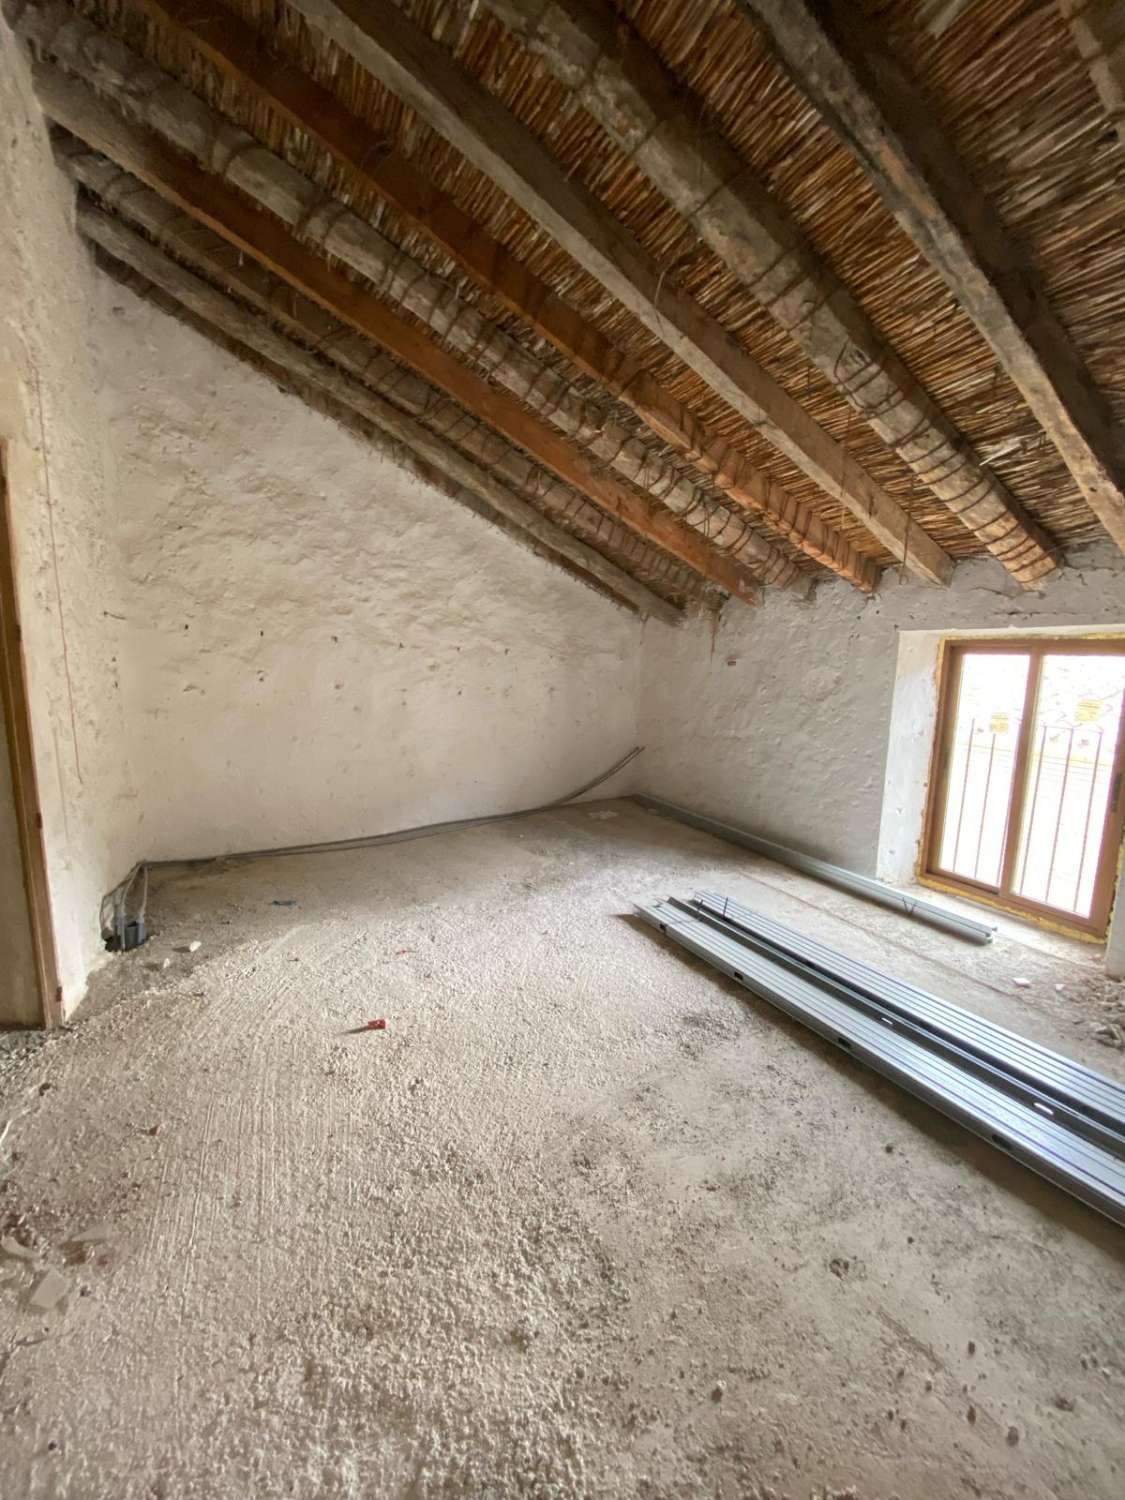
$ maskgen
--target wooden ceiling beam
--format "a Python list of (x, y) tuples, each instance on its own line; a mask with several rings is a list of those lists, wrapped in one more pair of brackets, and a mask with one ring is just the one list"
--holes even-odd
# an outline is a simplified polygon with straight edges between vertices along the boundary
[(1031, 586), (1055, 569), (1054, 544), (1045, 532), (983, 464), (779, 204), (724, 139), (701, 123), (697, 104), (687, 99), (652, 51), (604, 0), (485, 0), (490, 9), (575, 95), (579, 103), (747, 288), (827, 379), (950, 512), (1023, 584)]
[(752, 530), (744, 516), (729, 510), (615, 420), (612, 413), (574, 394), (565, 375), (548, 367), (470, 305), (445, 282), (429, 273), (338, 200), (326, 199), (323, 189), (116, 39), (99, 31), (59, 1), (26, 8), (18, 28), (40, 51), (53, 56), (146, 127), (242, 191), (323, 252), (343, 261), (376, 287), (383, 298), (402, 304), (422, 323), (592, 455), (681, 517), (712, 546), (727, 551), (757, 578), (807, 595), (811, 581), (786, 557)]
[[(327, 150), (443, 249), (472, 278), (636, 414), (663, 441), (683, 456), (736, 506), (733, 516), (711, 515), (706, 531), (713, 540), (738, 535), (738, 510), (754, 512), (779, 536), (868, 593), (876, 588), (879, 569), (835, 530), (729, 445), (711, 436), (691, 413), (635, 361), (617, 351), (594, 325), (570, 308), (445, 195), (437, 191), (400, 155), (385, 152), (375, 132), (306, 74), (264, 48), (261, 35), (219, 3), (202, 9), (197, 0), (131, 0), (132, 4), (196, 48), (226, 76)], [(523, 385), (556, 420), (567, 413), (566, 383), (547, 369)], [(667, 489), (642, 449), (641, 464), (626, 477), (646, 476), (645, 483), (682, 514), (700, 513), (683, 483)], [(741, 543), (731, 544), (731, 551), (767, 581), (782, 581), (769, 556), (752, 547), (750, 532)], [(633, 465), (639, 444), (622, 443), (603, 421), (602, 437), (615, 456)]]
[[(550, 521), (573, 529), (580, 540), (607, 548), (617, 565), (626, 565), (644, 582), (684, 594), (699, 582), (696, 575), (650, 546), (576, 492), (545, 473), (498, 435), (382, 353), (223, 239), (84, 143), (69, 137), (56, 145), (56, 154), (76, 183), (129, 223), (138, 226), (180, 261), (254, 309), (297, 342), (420, 422), (423, 427), (475, 462), (467, 466), (445, 462), (446, 472), (453, 468), (453, 481), (472, 489), (486, 505), (522, 526), (526, 503)], [(369, 410), (356, 386), (337, 383), (325, 394), (371, 423), (383, 420), (381, 403)], [(518, 517), (503, 509), (503, 490), (512, 492), (522, 502)], [(503, 488), (499, 502), (493, 490), (493, 480)], [(308, 384), (307, 364), (297, 374)], [(427, 450), (426, 461), (435, 462), (433, 450)], [(640, 595), (629, 601), (641, 608)]]
[(738, 0), (745, 12), (763, 28), (789, 74), (855, 154), (883, 201), (971, 317), (1063, 459), (1086, 500), (1120, 548), (1125, 551), (1125, 437), (1050, 304), (1029, 256), (971, 177), (926, 102), (921, 87), (850, 4), (832, 0)]
[(751, 604), (758, 602), (757, 590), (738, 566), (669, 513), (647, 503), (638, 492), (596, 470), (582, 454), (505, 392), (498, 390), (432, 341), (413, 320), (402, 317), (373, 293), (336, 270), (289, 232), (276, 217), (248, 203), (246, 199), (124, 118), (85, 86), (55, 68), (41, 63), (34, 68), (35, 89), (46, 114), (261, 263), (352, 328), (368, 337), (609, 513), (731, 595)]
[(80, 232), (116, 260), (128, 266), (199, 319), (300, 382), (309, 385), (408, 449), (416, 459), (436, 471), (443, 481), (484, 501), (488, 512), (511, 524), (542, 548), (589, 577), (633, 609), (675, 624), (682, 614), (593, 549), (556, 527), (479, 467), (459, 455), (416, 422), (354, 382), (331, 372), (317, 359), (170, 258), (118, 219), (88, 204), (79, 205), (77, 221)]
[(570, 180), (538, 140), (403, 14), (392, 0), (290, 0), (293, 7), (319, 32), (385, 85), (554, 237), (560, 246), (748, 422), (832, 497), (842, 503), (880, 543), (921, 578), (944, 585), (952, 572), (952, 560), (758, 362), (648, 257), (592, 195)]
[(1125, 147), (1125, 7), (1117, 0), (1059, 0), (1060, 7), (1106, 112), (1121, 142)]

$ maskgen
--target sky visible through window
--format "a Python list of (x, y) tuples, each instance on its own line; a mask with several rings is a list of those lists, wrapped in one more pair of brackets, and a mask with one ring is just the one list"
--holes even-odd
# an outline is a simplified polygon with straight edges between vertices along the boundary
[(1047, 654), (1044, 659), (1030, 744), (1021, 827), (1008, 830), (1014, 770), (1031, 657), (1008, 652), (973, 652), (965, 654), (948, 773), (947, 793), (939, 853), (941, 867), (952, 874), (993, 886), (999, 885), (1009, 835), (1019, 839), (1011, 881), (1013, 893), (1083, 918), (1091, 912), (1102, 831), (1110, 793), (1125, 674), (1125, 657), (1119, 654)]

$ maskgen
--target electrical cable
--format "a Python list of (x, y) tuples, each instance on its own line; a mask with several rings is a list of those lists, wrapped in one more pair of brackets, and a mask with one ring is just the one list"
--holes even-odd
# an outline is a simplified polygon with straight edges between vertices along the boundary
[[(139, 861), (122, 881), (101, 900), (101, 920), (103, 936), (115, 936), (119, 947), (123, 946), (127, 902), (130, 890), (139, 876), (143, 876), (143, 892), (136, 920), (142, 921), (147, 907), (149, 870), (177, 866), (195, 867), (220, 862), (242, 862), (256, 859), (323, 852), (339, 852), (402, 842), (456, 830), (473, 828), (511, 819), (526, 817), (561, 807), (603, 784), (632, 762), (645, 747), (637, 745), (602, 773), (560, 797), (531, 807), (508, 812), (448, 821), (380, 834), (345, 839), (188, 858)], [(113, 925), (107, 933), (105, 911), (112, 903)]]

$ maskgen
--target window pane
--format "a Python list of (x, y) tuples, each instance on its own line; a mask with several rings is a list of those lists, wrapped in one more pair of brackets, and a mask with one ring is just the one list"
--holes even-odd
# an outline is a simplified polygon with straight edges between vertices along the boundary
[(1045, 656), (1032, 735), (1026, 801), (1013, 881), (1016, 894), (1083, 918), (1090, 915), (1112, 777), (1125, 676), (1125, 657), (1119, 655), (1058, 654)]
[(992, 886), (999, 885), (1015, 762), (1030, 658), (1022, 654), (981, 652), (964, 653), (947, 773), (946, 796), (939, 851), (940, 868), (950, 873)]

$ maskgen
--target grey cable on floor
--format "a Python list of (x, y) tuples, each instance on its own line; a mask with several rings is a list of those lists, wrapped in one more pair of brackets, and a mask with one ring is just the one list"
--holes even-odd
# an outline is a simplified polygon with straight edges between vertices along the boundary
[(310, 853), (344, 851), (395, 843), (532, 815), (559, 808), (601, 785), (627, 766), (641, 753), (644, 747), (637, 745), (610, 767), (594, 778), (559, 798), (531, 807), (508, 812), (448, 821), (380, 834), (337, 840), (182, 859), (167, 859), (138, 862), (122, 882), (104, 897), (102, 903), (103, 933), (106, 927), (104, 916), (106, 906), (112, 903), (114, 918), (113, 931), (121, 938), (125, 917), (125, 905), (130, 889), (140, 873), (144, 875), (144, 902), (147, 903), (147, 882), (149, 869), (177, 866), (193, 867), (225, 861), (233, 862)]

